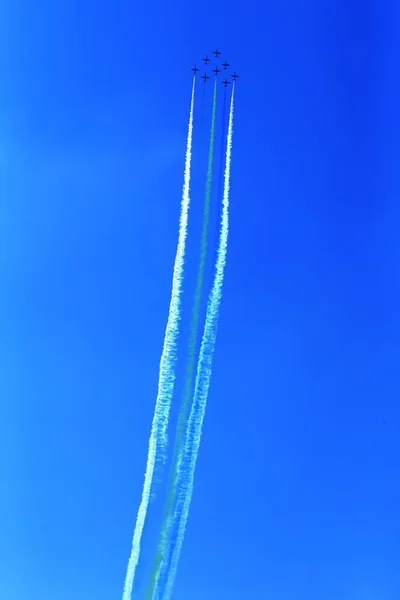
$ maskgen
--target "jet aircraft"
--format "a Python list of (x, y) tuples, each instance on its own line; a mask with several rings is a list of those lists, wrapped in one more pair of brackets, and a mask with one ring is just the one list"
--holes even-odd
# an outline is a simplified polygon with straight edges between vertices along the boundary
[(193, 71), (196, 76), (196, 73), (200, 70), (196, 67), (198, 66), (194, 66), (191, 70)]
[(222, 71), (216, 67), (216, 68), (212, 70), (215, 74), (216, 75), (218, 75), (219, 71), (220, 72)]
[(222, 82), (225, 88), (230, 82), (226, 79), (223, 81)]
[(205, 84), (206, 82), (209, 78), (210, 77), (206, 74), (205, 73), (202, 77), (202, 78), (204, 82)]
[(226, 60), (223, 64), (222, 62), (222, 66), (225, 68), (223, 69), (227, 69), (230, 65), (229, 62), (228, 64)]
[(236, 70), (231, 76), (234, 81), (237, 81), (235, 80), (239, 77), (236, 73)]
[(214, 57), (218, 57), (221, 53), (217, 48), (214, 52), (213, 50), (213, 54), (216, 56)]
[(205, 64), (209, 64), (207, 63), (210, 62), (211, 59), (206, 55), (202, 60), (203, 60)]

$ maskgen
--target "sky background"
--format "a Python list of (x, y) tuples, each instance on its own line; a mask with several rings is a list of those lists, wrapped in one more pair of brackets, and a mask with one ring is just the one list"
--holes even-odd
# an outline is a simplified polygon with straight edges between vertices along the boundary
[(400, 597), (399, 338), (399, 132), (398, 42), (394, 37), (400, 9), (388, 3), (333, 1), (225, 3), (153, 2), (137, 8), (133, 2), (4, 0), (0, 12), (0, 283), (1, 287), (0, 470), (0, 597), (9, 600), (108, 600), (121, 598), (136, 513), (141, 493), (176, 248), (191, 79), (189, 68), (217, 45), (240, 75), (237, 86), (231, 185), (231, 236), (214, 366), (190, 517), (173, 600), (240, 600), (254, 597), (278, 600), (396, 600)]

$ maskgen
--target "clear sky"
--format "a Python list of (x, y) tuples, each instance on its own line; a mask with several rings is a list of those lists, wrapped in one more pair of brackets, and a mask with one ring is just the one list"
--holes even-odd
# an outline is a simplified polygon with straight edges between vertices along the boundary
[(0, 13), (0, 257), (1, 312), (0, 445), (0, 597), (9, 600), (120, 600), (143, 478), (176, 245), (191, 81), (190, 67), (217, 45), (238, 72), (232, 172), (230, 246), (212, 380), (189, 522), (173, 600), (294, 600), (397, 600), (400, 596), (399, 369), (399, 312), (398, 171), (399, 93), (394, 25), (399, 14), (381, 14), (379, 3), (341, 0), (225, 3), (156, 2), (116, 2), (4, 0)]

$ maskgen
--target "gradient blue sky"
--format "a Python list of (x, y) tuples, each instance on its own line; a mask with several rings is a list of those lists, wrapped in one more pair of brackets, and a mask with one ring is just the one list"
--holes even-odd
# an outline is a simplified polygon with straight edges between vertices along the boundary
[(231, 238), (213, 376), (189, 524), (173, 600), (269, 599), (278, 600), (397, 600), (400, 596), (399, 377), (399, 335), (398, 144), (399, 125), (398, 46), (394, 33), (400, 8), (382, 13), (377, 2), (318, 1), (265, 3), (250, 0), (239, 5), (225, 3), (153, 2), (138, 9), (133, 2), (39, 1), (6, 0), (2, 5), (0, 23), (1, 363), (0, 463), (1, 473), (0, 597), (9, 600), (108, 600), (120, 599), (143, 477), (176, 244), (191, 79), (188, 68), (217, 45), (241, 75), (237, 87), (232, 180)]

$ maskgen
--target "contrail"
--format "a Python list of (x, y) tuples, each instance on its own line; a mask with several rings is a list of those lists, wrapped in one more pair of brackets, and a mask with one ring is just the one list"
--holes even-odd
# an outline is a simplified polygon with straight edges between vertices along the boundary
[(191, 321), (188, 356), (188, 360), (185, 377), (185, 384), (182, 402), (178, 420), (172, 463), (172, 480), (167, 500), (164, 521), (161, 531), (159, 545), (151, 580), (146, 596), (146, 600), (151, 600), (152, 596), (159, 574), (162, 560), (165, 553), (166, 543), (169, 536), (173, 506), (176, 489), (177, 479), (182, 453), (182, 447), (190, 399), (192, 392), (196, 353), (198, 325), (199, 321), (201, 300), (207, 251), (207, 239), (208, 235), (212, 180), (215, 133), (217, 86), (215, 81), (214, 89), (209, 147), (208, 162), (202, 229), (200, 258)]
[[(228, 88), (224, 87), (224, 92), (223, 105), (222, 116), (220, 150), (219, 168), (218, 185), (218, 198), (222, 197), (224, 178), (224, 156), (226, 136), (225, 132), (226, 126), (226, 115), (227, 93), (227, 89)], [(218, 230), (218, 236), (220, 223), (217, 220), (216, 227)]]
[(219, 165), (220, 163), (219, 170), (220, 170), (219, 175), (219, 184), (218, 197), (221, 197), (223, 182), (223, 162), (224, 146), (225, 134), (226, 112), (226, 108), (227, 90), (225, 86), (224, 90), (224, 94), (223, 107), (222, 116), (221, 137), (220, 160)]
[(167, 444), (167, 431), (170, 407), (172, 398), (175, 378), (174, 366), (176, 361), (177, 341), (179, 329), (181, 296), (190, 199), (190, 179), (192, 144), (194, 104), (195, 82), (194, 77), (192, 88), (185, 163), (184, 181), (181, 204), (179, 234), (173, 273), (172, 288), (169, 311), (160, 363), (158, 387), (158, 392), (149, 441), (148, 454), (141, 501), (138, 511), (124, 586), (123, 595), (123, 600), (131, 600), (134, 577), (140, 554), (140, 544), (149, 503), (154, 472), (157, 456), (165, 456)]
[(153, 599), (170, 600), (174, 583), (187, 522), (193, 490), (194, 475), (200, 443), (212, 368), (212, 361), (216, 338), (226, 259), (229, 228), (229, 197), (234, 101), (234, 83), (233, 85), (230, 106), (226, 156), (225, 174), (220, 236), (214, 279), (208, 302), (204, 330), (199, 357), (193, 403), (188, 422), (185, 447), (179, 475), (179, 489), (174, 518), (174, 534), (170, 539), (169, 560), (166, 564), (166, 577), (167, 581), (164, 589), (156, 590)]

